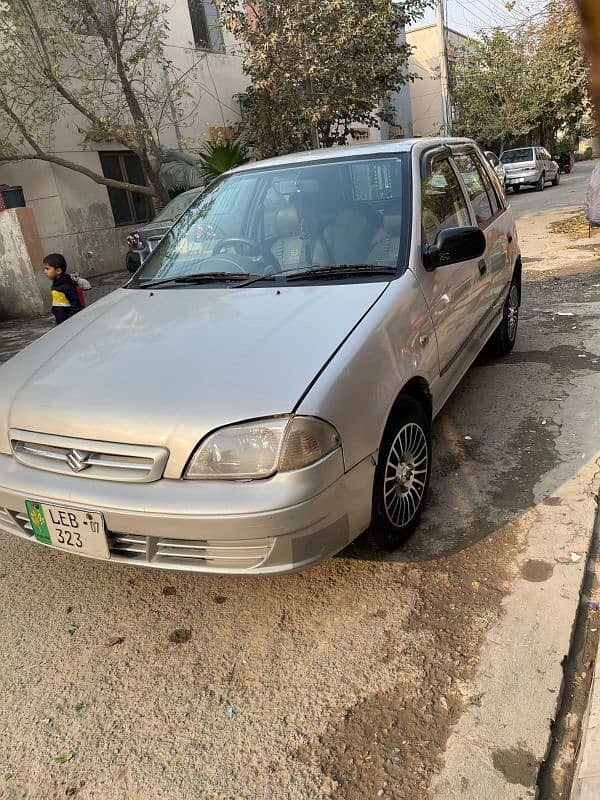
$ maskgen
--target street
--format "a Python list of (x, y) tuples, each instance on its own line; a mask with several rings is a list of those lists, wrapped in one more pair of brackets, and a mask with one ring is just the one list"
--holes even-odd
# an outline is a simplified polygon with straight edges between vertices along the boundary
[[(397, 800), (509, 800), (532, 797), (561, 692), (562, 662), (568, 651), (596, 508), (600, 443), (597, 398), (600, 387), (600, 259), (594, 255), (600, 235), (582, 243), (548, 231), (547, 224), (571, 217), (581, 206), (594, 162), (584, 162), (543, 193), (525, 192), (509, 198), (518, 221), (524, 268), (523, 309), (516, 349), (502, 361), (481, 355), (434, 424), (434, 462), (430, 502), (415, 536), (404, 548), (390, 555), (381, 553), (366, 534), (337, 557), (301, 574), (269, 579), (206, 576), (141, 569), (75, 558), (1, 534), (0, 683), (4, 700), (0, 709), (0, 798), (103, 800), (365, 800), (380, 797)], [(5, 358), (49, 328), (45, 320), (0, 325), (0, 358)]]

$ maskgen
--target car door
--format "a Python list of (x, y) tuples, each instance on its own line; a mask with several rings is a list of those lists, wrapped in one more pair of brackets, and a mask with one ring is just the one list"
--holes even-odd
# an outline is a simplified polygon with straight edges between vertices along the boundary
[[(473, 332), (477, 327), (485, 306), (488, 280), (479, 258), (442, 266), (428, 272), (421, 263), (418, 277), (429, 308), (436, 333), (441, 375), (451, 374), (454, 369), (461, 374)], [(462, 184), (448, 154), (436, 155), (425, 155), (422, 164), (421, 192), (422, 202), (421, 208), (422, 248), (433, 244), (439, 232), (445, 229), (472, 225), (471, 214)]]
[[(483, 259), (487, 276), (486, 291), (482, 298), (487, 309), (491, 309), (504, 290), (509, 260), (511, 237), (511, 230), (500, 218), (505, 210), (505, 203), (500, 194), (495, 191), (493, 182), (482, 159), (474, 148), (455, 153), (454, 160), (468, 191), (476, 222), (486, 237), (486, 252)], [(481, 333), (486, 334), (483, 326)]]

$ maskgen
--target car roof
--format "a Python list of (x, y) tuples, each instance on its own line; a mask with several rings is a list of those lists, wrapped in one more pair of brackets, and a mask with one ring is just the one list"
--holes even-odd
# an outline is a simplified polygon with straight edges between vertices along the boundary
[(271, 166), (283, 166), (304, 163), (312, 163), (334, 159), (344, 159), (356, 156), (375, 156), (387, 154), (393, 155), (402, 152), (409, 152), (417, 147), (424, 149), (437, 146), (464, 144), (476, 144), (472, 139), (449, 137), (424, 137), (419, 138), (391, 140), (382, 142), (339, 146), (314, 150), (301, 151), (245, 164), (230, 171), (232, 173), (238, 173)]

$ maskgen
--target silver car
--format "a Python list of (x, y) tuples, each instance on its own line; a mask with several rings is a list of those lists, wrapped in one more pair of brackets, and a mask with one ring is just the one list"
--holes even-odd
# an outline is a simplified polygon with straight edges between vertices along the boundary
[[(343, 549), (370, 526), (381, 546), (395, 549), (414, 531), (426, 499), (432, 462), (430, 425), (486, 342), (498, 356), (510, 351), (516, 339), (521, 289), (521, 262), (514, 222), (495, 173), (473, 141), (462, 139), (420, 139), (302, 153), (245, 165), (212, 184), (180, 218), (128, 284), (68, 320), (0, 367), (0, 529), (26, 540), (84, 556), (151, 567), (219, 573), (276, 574), (303, 569)], [(209, 226), (214, 239), (209, 252), (196, 235), (199, 226)]]
[(503, 188), (506, 189), (506, 180), (507, 176), (506, 169), (499, 159), (497, 155), (491, 151), (485, 151), (484, 153), (486, 157), (492, 166), (501, 183)]
[(518, 192), (524, 186), (534, 187), (538, 191), (542, 191), (545, 187), (546, 183), (550, 182), (555, 186), (559, 185), (560, 179), (560, 169), (558, 163), (553, 160), (549, 152), (543, 147), (537, 146), (533, 147), (524, 147), (505, 151), (501, 154), (500, 161), (506, 171), (506, 187)]

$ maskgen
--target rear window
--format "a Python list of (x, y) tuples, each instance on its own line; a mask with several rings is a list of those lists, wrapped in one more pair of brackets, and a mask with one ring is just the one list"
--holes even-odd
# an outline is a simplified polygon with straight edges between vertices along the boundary
[(501, 154), (501, 162), (505, 164), (510, 163), (515, 163), (529, 161), (534, 161), (533, 148), (521, 148), (507, 151)]

